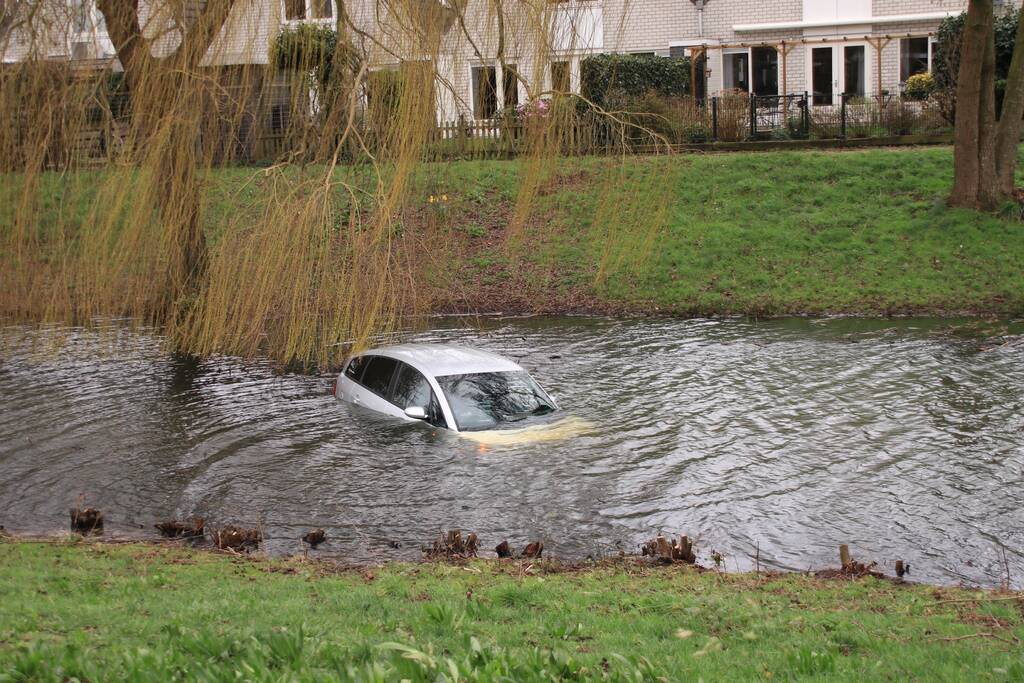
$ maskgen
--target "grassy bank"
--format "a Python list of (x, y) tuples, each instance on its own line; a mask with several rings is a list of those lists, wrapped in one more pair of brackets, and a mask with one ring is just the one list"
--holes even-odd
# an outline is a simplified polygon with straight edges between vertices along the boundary
[(394, 564), (379, 568), (338, 569), (324, 564), (299, 561), (260, 561), (168, 547), (0, 541), (0, 680), (334, 680), (528, 680), (595, 679), (622, 680), (1024, 680), (1024, 604), (1005, 595), (895, 584), (880, 580), (828, 581), (801, 576), (723, 575), (680, 567), (649, 567), (630, 564), (563, 572), (516, 563), (476, 562), (468, 565)]
[[(412, 272), (395, 277), (406, 305), (422, 310), (571, 312), (578, 311), (674, 312), (684, 314), (901, 313), (958, 312), (1015, 315), (1024, 311), (1024, 228), (1019, 207), (1008, 206), (1000, 217), (946, 208), (944, 200), (952, 181), (952, 149), (935, 147), (832, 152), (812, 151), (654, 157), (462, 162), (421, 166), (398, 210), (394, 238)], [(214, 169), (204, 183), (205, 223), (213, 246), (274, 216), (269, 229), (298, 234), (286, 206), (274, 215), (269, 202), (297, 202), (323, 184), (318, 167), (289, 167), (268, 173), (254, 168)], [(87, 223), (100, 172), (47, 176), (40, 189), (41, 221), (71, 235)], [(330, 210), (338, 227), (372, 212), (373, 180), (368, 169), (339, 169), (334, 201)], [(13, 219), (13, 193), (6, 209), (0, 201), (0, 223)], [(0, 189), (14, 193), (18, 184), (9, 176)], [(265, 243), (299, 247), (271, 236)]]

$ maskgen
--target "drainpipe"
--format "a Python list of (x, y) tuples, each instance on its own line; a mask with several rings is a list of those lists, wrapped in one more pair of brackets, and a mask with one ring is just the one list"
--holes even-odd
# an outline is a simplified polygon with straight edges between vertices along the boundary
[(707, 0), (690, 0), (695, 6), (698, 12), (698, 38), (704, 38), (703, 23), (703, 12), (704, 8), (707, 3)]

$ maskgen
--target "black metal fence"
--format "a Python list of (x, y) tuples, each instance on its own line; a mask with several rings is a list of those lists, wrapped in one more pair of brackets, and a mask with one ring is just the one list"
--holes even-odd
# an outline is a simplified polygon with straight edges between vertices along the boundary
[[(950, 129), (937, 104), (887, 95), (879, 96), (840, 95), (827, 105), (816, 105), (808, 93), (780, 95), (725, 94), (700, 101), (682, 97), (668, 103), (657, 113), (639, 113), (610, 118), (587, 112), (565, 117), (553, 126), (526, 119), (471, 120), (465, 117), (431, 127), (423, 139), (423, 159), (433, 161), (456, 159), (505, 159), (519, 156), (542, 145), (547, 152), (570, 155), (665, 151), (667, 146), (683, 146), (704, 143), (770, 140), (827, 140), (873, 138), (940, 133)], [(295, 118), (280, 124), (269, 110), (247, 112), (237, 126), (204, 126), (201, 133), (203, 149), (215, 151), (214, 164), (248, 163), (300, 158), (322, 144), (329, 134)], [(54, 149), (47, 151), (48, 167), (106, 164), (127, 149), (131, 115), (126, 105), (117, 118), (93, 116), (55, 138)], [(387, 136), (374, 134), (363, 121), (359, 143), (342, 155), (348, 161), (359, 162), (359, 156)], [(34, 122), (23, 121), (26, 131)]]

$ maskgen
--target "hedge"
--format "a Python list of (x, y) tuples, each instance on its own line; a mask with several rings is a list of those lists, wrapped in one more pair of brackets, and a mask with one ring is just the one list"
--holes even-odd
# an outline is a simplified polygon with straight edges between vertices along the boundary
[(652, 93), (663, 96), (684, 96), (690, 94), (691, 80), (691, 66), (689, 58), (669, 58), (653, 55), (629, 55), (603, 54), (585, 58), (581, 64), (581, 95), (600, 106), (615, 98), (633, 98)]

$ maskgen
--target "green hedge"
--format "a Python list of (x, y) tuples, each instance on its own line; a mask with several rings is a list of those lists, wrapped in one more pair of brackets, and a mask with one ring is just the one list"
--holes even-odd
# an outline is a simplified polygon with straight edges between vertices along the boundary
[[(956, 88), (959, 67), (960, 47), (966, 20), (966, 13), (944, 19), (937, 32), (933, 69), (936, 89), (953, 94)], [(1006, 81), (1013, 54), (1018, 23), (1018, 12), (1012, 9), (994, 18), (995, 49), (996, 55), (996, 87), (997, 105), (1000, 109), (1006, 85)]]
[(581, 64), (581, 94), (596, 104), (603, 105), (611, 99), (631, 99), (652, 93), (663, 96), (684, 96), (690, 94), (691, 82), (691, 67), (689, 58), (669, 58), (652, 55), (627, 55), (603, 54), (585, 58)]

